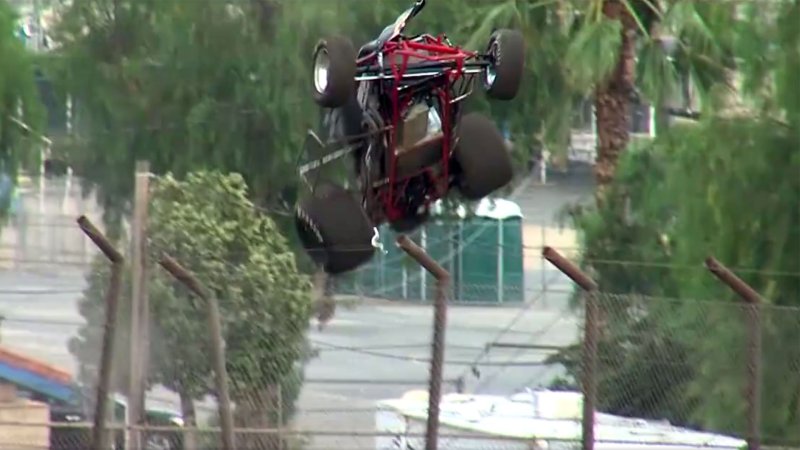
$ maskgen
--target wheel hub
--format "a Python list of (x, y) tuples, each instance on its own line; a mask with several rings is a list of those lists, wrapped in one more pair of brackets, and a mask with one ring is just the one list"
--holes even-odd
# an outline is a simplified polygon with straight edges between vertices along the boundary
[(314, 63), (313, 75), (315, 88), (318, 93), (323, 93), (327, 89), (328, 83), (328, 75), (330, 64), (329, 55), (325, 49), (320, 49), (316, 55)]
[(496, 73), (494, 65), (497, 60), (498, 45), (496, 41), (493, 41), (490, 45), (487, 53), (492, 58), (492, 64), (486, 67), (484, 74), (483, 81), (486, 88), (491, 88), (495, 81), (496, 77)]

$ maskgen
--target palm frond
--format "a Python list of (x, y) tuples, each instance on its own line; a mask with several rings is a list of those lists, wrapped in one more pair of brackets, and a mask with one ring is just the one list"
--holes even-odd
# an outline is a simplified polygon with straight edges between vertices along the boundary
[(594, 86), (603, 81), (610, 75), (617, 63), (619, 57), (621, 42), (621, 23), (616, 20), (602, 19), (594, 23), (587, 23), (582, 26), (571, 41), (564, 58), (569, 82), (574, 88), (581, 92), (587, 93), (592, 90)]
[(650, 40), (645, 42), (639, 52), (637, 75), (638, 85), (653, 104), (662, 104), (666, 97), (672, 95), (676, 90), (678, 77), (678, 73), (663, 47), (658, 40)]
[(649, 30), (642, 19), (638, 10), (633, 5), (630, 0), (623, 0), (623, 3), (626, 9), (636, 23), (639, 30), (643, 35), (649, 38)]
[(467, 41), (465, 47), (469, 49), (475, 49), (480, 43), (485, 42), (492, 31), (498, 24), (509, 24), (510, 18), (518, 15), (516, 0), (508, 0), (498, 5), (493, 6), (487, 9), (480, 24)]

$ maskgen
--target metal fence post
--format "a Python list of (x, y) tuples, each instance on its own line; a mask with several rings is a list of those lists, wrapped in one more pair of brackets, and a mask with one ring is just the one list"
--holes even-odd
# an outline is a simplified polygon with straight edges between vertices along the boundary
[(108, 396), (110, 384), (116, 332), (116, 326), (118, 303), (124, 260), (123, 256), (91, 222), (86, 216), (80, 216), (77, 220), (79, 227), (97, 246), (111, 263), (111, 270), (110, 279), (105, 298), (105, 319), (101, 353), (98, 384), (96, 390), (96, 396), (92, 435), (92, 449), (99, 450), (107, 448), (106, 417), (108, 409)]
[(708, 257), (705, 262), (706, 267), (717, 278), (737, 294), (744, 302), (747, 308), (747, 366), (746, 370), (747, 382), (745, 393), (747, 404), (747, 438), (748, 450), (760, 450), (761, 432), (761, 397), (762, 335), (761, 316), (760, 312), (762, 301), (761, 296), (750, 286), (713, 257)]
[(228, 380), (225, 359), (224, 341), (222, 335), (220, 314), (217, 299), (209, 294), (195, 276), (168, 255), (163, 255), (159, 264), (176, 279), (183, 284), (196, 295), (204, 301), (208, 310), (208, 323), (211, 336), (211, 347), (215, 377), (215, 382), (218, 398), (218, 404), (222, 433), (222, 449), (227, 450), (235, 450), (235, 444), (233, 430), (233, 418), (228, 386)]
[(599, 308), (597, 302), (597, 284), (574, 264), (552, 248), (546, 246), (543, 250), (543, 257), (576, 283), (579, 287), (585, 291), (585, 313), (582, 364), (583, 368), (581, 381), (583, 397), (582, 437), (582, 450), (594, 450), (594, 429), (597, 392), (597, 382), (596, 378), (597, 356), (599, 336)]
[(444, 357), (445, 334), (447, 315), (447, 291), (450, 279), (450, 274), (436, 262), (421, 248), (405, 235), (401, 235), (397, 240), (398, 246), (419, 263), (421, 267), (432, 275), (437, 281), (434, 308), (433, 340), (432, 345), (432, 356), (430, 368), (429, 393), (429, 399), (426, 434), (426, 450), (438, 450), (438, 438), (441, 392)]
[(498, 220), (497, 241), (497, 282), (496, 286), (498, 291), (497, 298), (498, 304), (502, 304), (504, 300), (504, 277), (505, 273), (504, 266), (504, 221), (502, 218)]

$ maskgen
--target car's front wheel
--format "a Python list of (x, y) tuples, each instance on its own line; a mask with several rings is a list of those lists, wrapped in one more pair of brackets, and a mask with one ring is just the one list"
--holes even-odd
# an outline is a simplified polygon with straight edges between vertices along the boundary
[(511, 100), (517, 95), (524, 72), (525, 50), (523, 35), (518, 30), (501, 29), (496, 31), (491, 35), (487, 48), (487, 52), (492, 63), (485, 69), (483, 83), (489, 97), (499, 100)]
[(321, 107), (334, 108), (344, 105), (353, 95), (355, 89), (356, 57), (356, 51), (351, 41), (347, 38), (339, 36), (334, 36), (320, 40), (314, 50), (312, 79), (313, 83), (313, 96), (316, 103)]

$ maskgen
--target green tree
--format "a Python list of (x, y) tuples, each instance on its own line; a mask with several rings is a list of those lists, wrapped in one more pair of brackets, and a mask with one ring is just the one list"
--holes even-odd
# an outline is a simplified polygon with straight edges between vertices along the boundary
[[(310, 281), (296, 269), (294, 255), (273, 222), (253, 209), (242, 176), (193, 171), (183, 181), (168, 175), (155, 181), (150, 208), (148, 231), (149, 254), (154, 258), (168, 252), (196, 275), (220, 302), (232, 395), (237, 422), (243, 426), (275, 426), (279, 417), (288, 418), (299, 389), (303, 363), (306, 353), (305, 334), (310, 314)], [(214, 392), (204, 305), (163, 271), (153, 267), (149, 273), (149, 293), (152, 309), (150, 383), (163, 385), (179, 394), (185, 420), (191, 424), (194, 417), (193, 401)], [(89, 284), (79, 308), (87, 320), (71, 347), (86, 374), (94, 373), (100, 336), (101, 294), (108, 280), (100, 270), (89, 273)], [(116, 362), (116, 388), (122, 390), (128, 362), (124, 350), (120, 350)], [(119, 329), (126, 330), (128, 307), (122, 306)], [(281, 395), (285, 410), (278, 413), (276, 395)], [(127, 337), (123, 331), (117, 344), (125, 348)], [(130, 305), (126, 288), (123, 305)]]
[[(749, 4), (731, 32), (742, 40), (734, 47), (743, 98), (737, 105), (726, 98), (708, 104), (700, 123), (677, 127), (647, 147), (629, 150), (610, 189), (608, 207), (579, 214), (576, 221), (583, 234), (586, 266), (591, 266), (602, 289), (619, 294), (635, 293), (685, 299), (678, 302), (653, 301), (636, 303), (637, 313), (632, 315), (632, 303), (613, 298), (601, 352), (601, 399), (604, 407), (614, 411), (660, 417), (740, 434), (744, 431), (744, 318), (738, 299), (700, 267), (703, 259), (710, 254), (732, 268), (750, 268), (738, 274), (763, 295), (769, 304), (764, 313), (764, 401), (762, 405), (765, 438), (777, 440), (798, 440), (797, 407), (800, 401), (796, 371), (800, 358), (795, 345), (800, 316), (800, 257), (787, 249), (800, 247), (800, 178), (800, 104), (792, 74), (800, 69), (800, 36), (795, 25), (800, 18), (800, 5), (784, 1), (771, 10)], [(646, 261), (651, 268), (606, 264), (602, 261)], [(577, 373), (575, 353), (558, 357)], [(731, 303), (708, 304), (709, 299), (727, 300)]]
[(156, 174), (171, 171), (179, 175), (200, 169), (240, 172), (252, 188), (252, 194), (259, 204), (289, 212), (296, 178), (294, 167), (307, 128), (315, 122), (316, 113), (308, 93), (310, 48), (303, 30), (319, 30), (318, 3), (264, 0), (203, 1), (202, 6), (183, 0), (76, 0), (66, 7), (53, 36), (60, 46), (49, 63), (50, 73), (64, 91), (72, 94), (76, 107), (74, 136), (59, 147), (78, 173), (99, 188), (110, 223), (115, 224), (128, 211), (133, 179), (119, 174), (131, 173), (136, 159), (149, 159)]
[(42, 123), (42, 107), (35, 82), (34, 66), (34, 57), (27, 50), (19, 35), (18, 15), (6, 0), (1, 0), (0, 6), (0, 225), (4, 220), (13, 195), (13, 188), (16, 183), (18, 171), (21, 166), (35, 166), (40, 154), (33, 151), (39, 143), (37, 139)]
[[(655, 105), (662, 105), (667, 97), (674, 94), (679, 82), (689, 76), (702, 93), (718, 82), (724, 80), (725, 70), (731, 64), (728, 55), (731, 36), (727, 31), (733, 5), (727, 2), (714, 2), (630, 0), (578, 0), (562, 2), (543, 0), (506, 0), (489, 4), (481, 3), (475, 15), (475, 39), (495, 27), (517, 27), (525, 33), (528, 50), (528, 69), (532, 80), (529, 84), (536, 87), (526, 103), (536, 104), (540, 115), (549, 118), (543, 121), (542, 135), (547, 137), (545, 143), (555, 151), (565, 151), (567, 142), (572, 108), (577, 98), (589, 96), (593, 100), (597, 125), (597, 147), (595, 174), (599, 194), (613, 179), (619, 157), (628, 145), (630, 138), (630, 105), (640, 94)], [(669, 55), (671, 44), (675, 47)]]
[[(59, 45), (49, 62), (49, 74), (64, 92), (70, 92), (75, 103), (74, 135), (57, 147), (79, 175), (98, 187), (111, 225), (118, 224), (128, 210), (133, 178), (119, 174), (132, 173), (135, 159), (149, 159), (156, 174), (171, 171), (180, 175), (199, 168), (241, 172), (252, 189), (255, 202), (275, 212), (289, 212), (294, 201), (297, 182), (295, 167), (307, 128), (316, 127), (320, 112), (309, 96), (311, 51), (319, 38), (330, 33), (346, 33), (357, 44), (373, 38), (411, 2), (407, 0), (384, 2), (257, 0), (204, 1), (202, 8), (188, 7), (185, 0), (76, 0), (64, 8), (53, 38)], [(470, 30), (463, 26), (465, 8), (459, 0), (430, 2), (424, 13), (413, 21), (411, 31), (446, 33), (458, 43), (466, 43)], [(532, 88), (514, 106), (495, 104), (476, 97), (475, 108), (491, 109), (500, 122), (508, 123), (515, 136), (528, 137), (541, 121), (561, 124), (542, 108), (530, 113), (540, 103), (529, 101)], [(558, 73), (541, 68), (531, 80), (544, 80), (536, 92), (553, 92)], [(482, 49), (489, 35), (488, 30), (471, 46)], [(558, 51), (550, 51), (548, 58), (559, 58)], [(281, 214), (273, 215), (282, 224)], [(555, 99), (547, 107), (552, 112)]]

